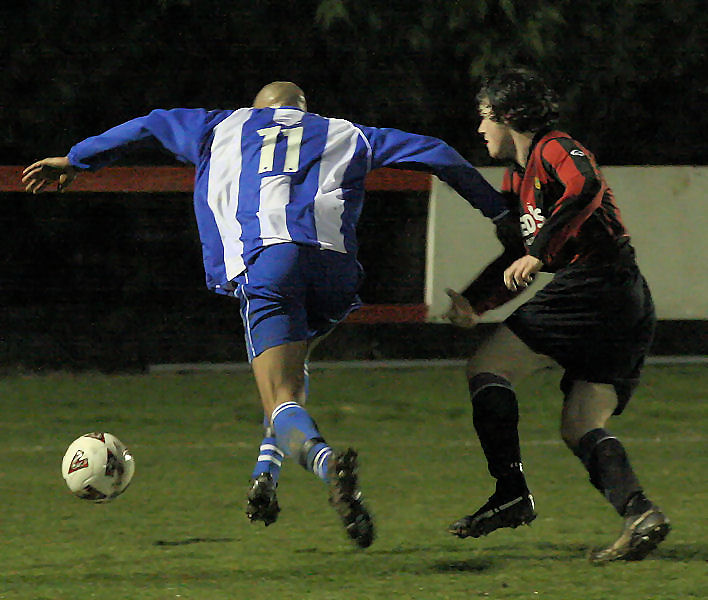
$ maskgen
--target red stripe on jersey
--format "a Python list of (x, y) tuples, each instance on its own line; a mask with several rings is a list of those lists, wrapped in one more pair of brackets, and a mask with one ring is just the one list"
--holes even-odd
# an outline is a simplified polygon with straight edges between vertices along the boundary
[[(581, 170), (566, 147), (562, 146), (558, 139), (550, 139), (547, 143), (540, 145), (540, 157), (544, 163), (551, 165), (556, 178), (564, 189), (562, 196), (556, 200), (548, 219), (559, 219), (559, 230), (549, 241), (545, 254), (552, 261), (569, 239), (577, 236), (583, 224), (601, 204), (603, 195), (607, 188), (592, 154), (575, 141), (575, 147), (570, 152), (581, 152), (576, 156), (586, 168), (585, 174)], [(591, 195), (596, 187), (597, 191)]]
[(611, 192), (591, 153), (567, 134), (559, 131), (551, 131), (534, 140), (525, 169), (509, 169), (504, 176), (503, 189), (515, 195), (519, 202), (521, 229), (530, 253), (539, 258), (552, 270), (575, 261), (584, 259), (602, 249), (597, 247), (596, 239), (599, 230), (606, 241), (627, 235)]

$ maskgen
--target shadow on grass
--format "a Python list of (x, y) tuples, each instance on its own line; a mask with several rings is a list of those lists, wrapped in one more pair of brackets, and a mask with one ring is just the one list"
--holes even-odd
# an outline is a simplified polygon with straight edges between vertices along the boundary
[(472, 557), (460, 560), (446, 559), (433, 560), (429, 556), (441, 553), (441, 548), (436, 546), (397, 546), (385, 549), (370, 549), (363, 552), (356, 550), (345, 549), (334, 551), (327, 551), (320, 548), (305, 548), (297, 551), (301, 553), (312, 553), (321, 556), (326, 555), (331, 556), (336, 555), (342, 558), (349, 556), (359, 564), (365, 564), (369, 576), (383, 576), (398, 573), (412, 573), (420, 575), (431, 572), (436, 574), (474, 572), (478, 573), (485, 572), (495, 567), (494, 557)]
[[(535, 551), (533, 558), (540, 560), (544, 560), (548, 559), (555, 560), (587, 558), (591, 550), (589, 546), (584, 544), (570, 543), (563, 544), (550, 542), (541, 542), (534, 545)], [(518, 552), (514, 555), (518, 558)]]
[(235, 541), (235, 538), (221, 538), (199, 537), (195, 537), (193, 538), (187, 538), (180, 540), (156, 540), (154, 543), (155, 546), (180, 546), (203, 543), (226, 543)]
[(672, 544), (670, 539), (661, 545), (646, 558), (650, 559), (669, 560), (675, 561), (698, 562), (704, 562), (708, 561), (708, 544), (689, 543), (679, 544)]
[(345, 556), (352, 553), (357, 556), (364, 557), (368, 556), (375, 557), (392, 557), (413, 556), (417, 555), (426, 556), (446, 550), (442, 546), (422, 545), (417, 545), (403, 546), (399, 545), (383, 548), (375, 541), (373, 547), (363, 550), (361, 550), (352, 546), (342, 546), (334, 550), (329, 550), (319, 547), (308, 547), (298, 549), (294, 552), (306, 554), (309, 553), (321, 555), (334, 556)]
[(471, 559), (455, 561), (437, 561), (431, 565), (430, 570), (439, 573), (480, 572), (486, 571), (494, 567), (493, 561), (485, 558), (471, 558)]

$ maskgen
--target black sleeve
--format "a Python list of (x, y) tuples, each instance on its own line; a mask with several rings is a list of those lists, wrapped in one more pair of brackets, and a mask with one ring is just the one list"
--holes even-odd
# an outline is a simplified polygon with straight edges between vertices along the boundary
[(526, 248), (520, 231), (518, 209), (514, 210), (510, 205), (511, 213), (496, 223), (496, 234), (505, 251), (488, 265), (469, 285), (461, 294), (470, 302), (476, 313), (480, 314), (504, 304), (518, 295), (522, 290), (514, 292), (508, 289), (504, 284), (503, 277), (504, 270), (516, 260), (526, 254)]
[(495, 222), (496, 228), (495, 232), (498, 239), (502, 245), (505, 251), (515, 256), (514, 260), (523, 256), (527, 253), (525, 244), (521, 234), (520, 223), (519, 206), (515, 196), (507, 193), (503, 193), (509, 211), (507, 215)]
[(481, 314), (504, 304), (520, 294), (523, 289), (512, 291), (505, 286), (503, 278), (504, 270), (519, 257), (506, 251), (489, 264), (469, 285), (462, 293), (477, 314)]

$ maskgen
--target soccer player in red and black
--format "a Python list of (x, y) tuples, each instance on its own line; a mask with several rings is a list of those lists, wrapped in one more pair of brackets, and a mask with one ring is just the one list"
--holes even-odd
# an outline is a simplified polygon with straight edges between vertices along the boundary
[(556, 95), (536, 73), (514, 68), (487, 80), (477, 98), (482, 121), (478, 130), (484, 137), (491, 157), (510, 162), (502, 187), (513, 216), (497, 225), (497, 233), (505, 249), (461, 294), (448, 289), (452, 304), (447, 316), (455, 325), (474, 327), (482, 313), (500, 305), (519, 294), (541, 270), (555, 273), (551, 281), (508, 317), (469, 361), (467, 372), (475, 427), (492, 476), (496, 479), (496, 491), (478, 511), (451, 524), (450, 532), (460, 537), (478, 537), (500, 528), (529, 524), (537, 515), (523, 472), (517, 426), (519, 415), (513, 382), (554, 360), (565, 369), (560, 386), (564, 396), (561, 418), (561, 437), (589, 472), (590, 480), (625, 520), (621, 535), (614, 543), (591, 554), (592, 562), (643, 559), (671, 530), (667, 517), (647, 498), (631, 466), (622, 443), (604, 427), (611, 415), (622, 413), (636, 385), (653, 336), (656, 318), (650, 292), (637, 266), (634, 252), (613, 196), (592, 154), (568, 134), (552, 128), (558, 116)]

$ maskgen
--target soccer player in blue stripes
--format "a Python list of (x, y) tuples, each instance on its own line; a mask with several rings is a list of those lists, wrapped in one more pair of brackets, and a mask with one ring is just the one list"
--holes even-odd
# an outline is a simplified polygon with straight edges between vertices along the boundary
[(508, 212), (499, 195), (468, 162), (441, 140), (391, 129), (366, 127), (308, 112), (302, 89), (290, 82), (272, 82), (258, 92), (252, 107), (229, 110), (179, 109), (157, 110), (75, 144), (66, 156), (43, 159), (24, 169), (23, 178), (27, 191), (35, 193), (56, 182), (61, 191), (83, 170), (96, 170), (123, 157), (138, 146), (159, 146), (171, 152), (177, 159), (195, 165), (194, 207), (202, 245), (207, 287), (217, 293), (235, 296), (240, 302), (247, 350), (265, 413), (266, 431), (248, 492), (247, 515), (252, 521), (275, 522), (279, 511), (276, 489), (281, 459), (293, 455), (302, 466), (330, 485), (330, 500), (355, 544), (364, 548), (371, 544), (375, 535), (372, 519), (360, 495), (357, 473), (357, 453), (352, 449), (334, 452), (305, 409), (307, 355), (313, 344), (358, 306), (357, 292), (363, 273), (357, 259), (356, 227), (362, 208), (365, 176), (373, 169), (387, 166), (430, 171), (455, 189), (488, 218), (501, 221)]

